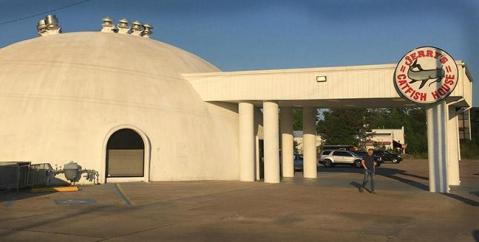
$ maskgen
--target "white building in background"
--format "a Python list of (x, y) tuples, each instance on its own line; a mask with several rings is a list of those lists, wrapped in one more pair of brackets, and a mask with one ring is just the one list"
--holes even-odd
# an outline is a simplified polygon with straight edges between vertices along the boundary
[(372, 129), (371, 132), (367, 132), (367, 139), (365, 143), (367, 148), (382, 147), (386, 149), (394, 149), (394, 142), (400, 143), (399, 144), (404, 148), (406, 143), (405, 142), (404, 127), (400, 128), (402, 129)]
[[(405, 99), (404, 95), (422, 99), (426, 97), (411, 88), (421, 84), (404, 81), (405, 75), (398, 75), (399, 81), (395, 81), (396, 64), (223, 72), (218, 68), (192, 53), (150, 38), (152, 27), (134, 21), (132, 29), (124, 18), (116, 27), (109, 18), (104, 18), (102, 31), (92, 32), (62, 33), (55, 18), (50, 17), (39, 22), (37, 27), (40, 37), (18, 42), (0, 49), (0, 140), (0, 161), (30, 161), (34, 163), (48, 162), (55, 166), (74, 160), (85, 168), (99, 171), (99, 182), (195, 180), (229, 180), (254, 181), (260, 178), (258, 170), (264, 170), (264, 182), (279, 183), (282, 177), (294, 177), (293, 150), (294, 146), (292, 109), (299, 108), (303, 110), (303, 177), (317, 179), (317, 157), (316, 108), (345, 107), (414, 107), (418, 104)], [(472, 106), (472, 79), (465, 62), (449, 59), (448, 66), (458, 73), (454, 79), (456, 87), (450, 94), (441, 89), (433, 95), (442, 99), (427, 108), (428, 138), (431, 191), (447, 192), (448, 185), (459, 185), (457, 109)], [(412, 70), (413, 75), (420, 79), (424, 76), (424, 71)], [(396, 86), (399, 82), (404, 93), (401, 97)]]

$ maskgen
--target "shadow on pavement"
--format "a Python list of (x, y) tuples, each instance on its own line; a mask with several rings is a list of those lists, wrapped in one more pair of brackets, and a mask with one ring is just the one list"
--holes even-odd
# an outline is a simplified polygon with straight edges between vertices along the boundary
[[(376, 169), (376, 175), (380, 175), (412, 186), (425, 191), (428, 191), (428, 185), (422, 183), (418, 181), (411, 180), (403, 177), (402, 176), (424, 180), (428, 181), (428, 178), (421, 176), (407, 173), (407, 171), (393, 168), (382, 168), (380, 167)], [(361, 174), (365, 171), (362, 169), (350, 167), (335, 167), (333, 168), (325, 168), (319, 169), (319, 173), (328, 173), (332, 172), (345, 173), (343, 172)]]
[[(19, 189), (18, 191), (15, 189), (4, 190), (0, 190), (0, 203), (8, 204), (18, 200), (27, 199), (33, 197), (48, 195), (48, 194), (55, 193), (55, 191), (48, 191), (48, 188), (53, 187), (69, 186), (70, 183), (58, 178), (54, 178), (50, 180), (49, 185), (42, 184), (38, 184), (24, 188)], [(44, 189), (41, 191), (37, 190), (39, 189)]]
[(474, 230), (473, 233), (473, 238), (474, 238), (476, 242), (479, 242), (479, 230)]
[(6, 229), (2, 232), (0, 232), (0, 238), (14, 235), (18, 232), (31, 229), (36, 227), (43, 226), (54, 223), (60, 223), (65, 220), (68, 220), (73, 218), (77, 218), (80, 216), (84, 216), (96, 212), (102, 211), (110, 206), (98, 206), (96, 207), (87, 207), (83, 209), (77, 211), (64, 214), (56, 214), (47, 218), (43, 219), (39, 219), (35, 222), (31, 223), (18, 227), (14, 229)]
[(354, 187), (359, 189), (360, 187), (361, 189), (361, 184), (357, 182), (353, 181), (349, 184), (353, 186), (354, 186)]
[[(380, 175), (400, 182), (414, 187), (424, 191), (429, 191), (429, 187), (427, 182), (428, 178), (426, 177), (408, 173), (404, 170), (392, 168), (380, 167), (376, 169), (376, 175)], [(327, 168), (323, 168), (319, 169), (319, 173), (352, 173), (361, 174), (364, 172), (363, 169), (356, 168), (348, 166), (337, 166), (339, 167)], [(456, 193), (444, 193), (445, 196), (456, 200), (468, 205), (477, 207), (479, 206), (479, 202), (462, 196)], [(358, 189), (362, 185), (354, 181), (349, 184)], [(427, 183), (425, 184), (419, 181), (408, 179), (409, 178), (414, 178), (423, 180)], [(476, 193), (470, 192), (472, 194), (477, 195)]]
[(48, 195), (55, 192), (46, 192), (48, 191), (42, 192), (31, 192), (30, 189), (25, 189), (17, 192), (15, 191), (0, 191), (0, 203), (4, 205), (3, 206), (7, 207), (14, 202), (20, 200), (35, 197)]
[(371, 190), (367, 189), (369, 188), (363, 187), (361, 186), (363, 185), (357, 182), (354, 181), (349, 184), (351, 185), (358, 189), (358, 192), (368, 191), (367, 192), (371, 193)]
[(479, 206), (479, 202), (473, 200), (468, 198), (463, 197), (457, 194), (451, 193), (445, 193), (444, 195), (450, 198), (452, 198), (462, 202), (471, 206)]

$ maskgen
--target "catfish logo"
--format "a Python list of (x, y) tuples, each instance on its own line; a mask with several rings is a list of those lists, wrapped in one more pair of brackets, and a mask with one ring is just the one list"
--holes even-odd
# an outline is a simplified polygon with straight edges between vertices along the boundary
[(456, 86), (458, 81), (458, 70), (456, 62), (447, 52), (435, 47), (421, 47), (410, 51), (401, 59), (396, 67), (394, 75), (394, 82), (397, 89), (401, 95), (414, 102), (425, 104), (438, 102), (450, 95)]

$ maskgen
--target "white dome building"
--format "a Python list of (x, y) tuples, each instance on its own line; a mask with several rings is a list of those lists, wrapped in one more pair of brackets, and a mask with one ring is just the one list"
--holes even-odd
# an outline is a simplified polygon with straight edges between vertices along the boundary
[(195, 55), (161, 42), (147, 38), (124, 34), (96, 32), (80, 32), (78, 33), (55, 34), (22, 41), (0, 49), (0, 138), (2, 142), (0, 149), (0, 160), (5, 161), (29, 161), (33, 163), (46, 162), (56, 165), (62, 165), (69, 161), (75, 161), (85, 168), (99, 171), (100, 183), (110, 180), (146, 181), (220, 179), (226, 180), (239, 179), (238, 148), (238, 122), (237, 105), (222, 103), (211, 104), (202, 101), (189, 82), (182, 77), (182, 73), (219, 71), (218, 69)]
[(318, 159), (316, 132), (317, 107), (425, 107), (419, 102), (410, 101), (412, 97), (433, 97), (437, 99), (427, 110), (430, 191), (448, 192), (448, 185), (459, 185), (459, 155), (458, 114), (472, 105), (472, 78), (465, 62), (455, 60), (442, 50), (435, 47), (423, 47), (410, 51), (411, 55), (426, 58), (429, 63), (441, 63), (442, 72), (452, 72), (444, 78), (438, 78), (429, 93), (423, 92), (417, 82), (404, 82), (405, 74), (396, 75), (396, 68), (405, 73), (406, 67), (399, 63), (374, 65), (223, 72), (195, 55), (149, 38), (153, 27), (135, 21), (129, 29), (127, 19), (121, 19), (116, 28), (108, 17), (103, 19), (102, 32), (90, 32), (62, 34), (55, 17), (50, 15), (38, 22), (37, 28), (41, 37), (17, 43), (0, 49), (0, 147), (0, 161), (25, 161), (63, 165), (69, 161), (75, 161), (83, 167), (97, 171), (100, 182), (190, 180), (233, 180), (250, 181), (263, 180), (268, 183), (279, 183), (282, 177), (295, 177), (293, 126), (293, 109), (302, 109), (302, 115), (303, 177), (317, 179)]

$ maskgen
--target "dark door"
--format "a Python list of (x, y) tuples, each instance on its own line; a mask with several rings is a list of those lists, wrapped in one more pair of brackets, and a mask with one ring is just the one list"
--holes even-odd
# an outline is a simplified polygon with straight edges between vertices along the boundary
[(111, 135), (107, 143), (106, 172), (106, 177), (144, 177), (144, 144), (140, 135), (133, 130), (129, 129), (120, 129)]

